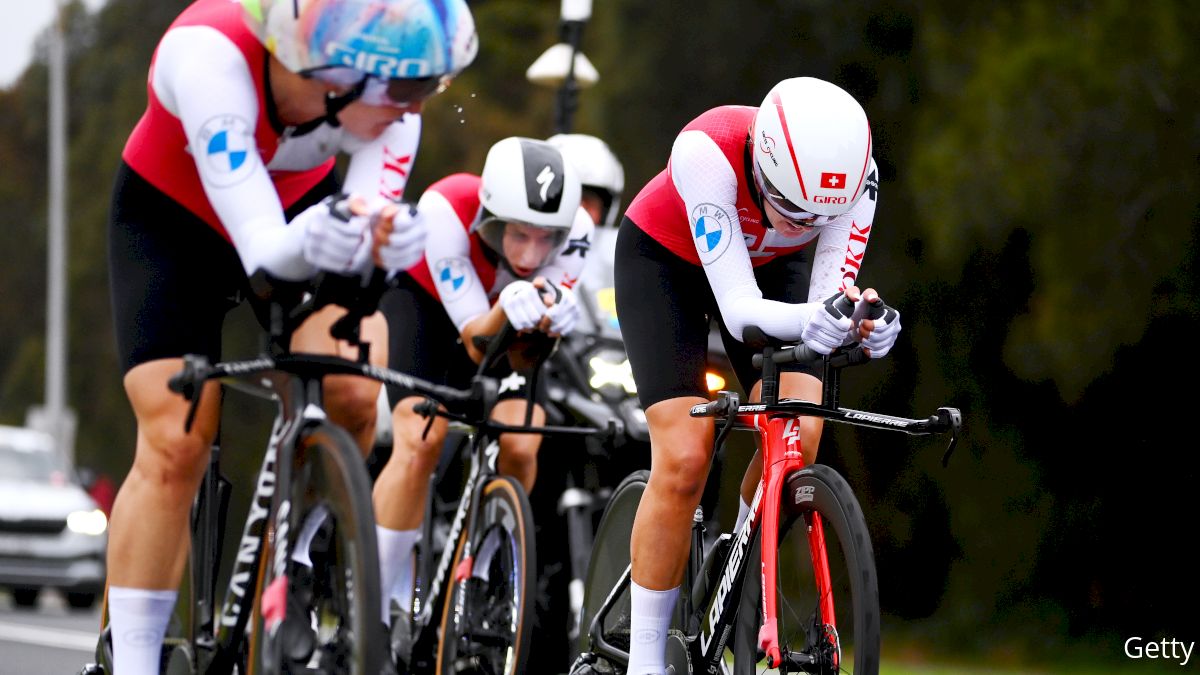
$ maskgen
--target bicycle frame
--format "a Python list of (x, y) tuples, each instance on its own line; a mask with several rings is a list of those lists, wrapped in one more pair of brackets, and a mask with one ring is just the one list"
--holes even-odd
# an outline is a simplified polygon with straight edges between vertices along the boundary
[[(757, 432), (763, 455), (763, 473), (750, 506), (750, 513), (725, 554), (716, 583), (705, 590), (699, 610), (691, 609), (691, 585), (704, 582), (696, 572), (704, 566), (704, 552), (693, 545), (680, 595), (684, 606), (684, 640), (692, 654), (693, 672), (714, 673), (725, 672), (724, 649), (734, 627), (746, 569), (747, 553), (761, 535), (762, 618), (757, 644), (771, 668), (778, 668), (783, 658), (778, 633), (777, 577), (779, 521), (784, 487), (791, 475), (804, 468), (798, 421), (800, 417), (811, 416), (857, 426), (926, 435), (948, 431), (953, 433), (943, 463), (954, 449), (962, 417), (957, 409), (943, 407), (927, 419), (912, 419), (838, 407), (841, 368), (866, 362), (861, 351), (845, 350), (824, 358), (823, 404), (799, 400), (778, 400), (778, 363), (816, 359), (803, 345), (778, 352), (767, 346), (755, 359), (755, 365), (763, 369), (762, 402), (739, 406), (738, 394), (722, 390), (715, 401), (692, 407), (690, 416), (723, 418), (724, 424), (714, 442), (714, 453), (719, 452), (728, 433), (734, 429)], [(807, 535), (823, 618), (834, 629), (834, 602), (823, 527), (819, 519), (812, 519)], [(628, 663), (628, 654), (605, 640), (603, 632), (604, 621), (630, 583), (631, 569), (627, 569), (592, 620), (589, 631), (593, 653), (621, 664)], [(804, 494), (796, 494), (797, 504), (804, 500)]]

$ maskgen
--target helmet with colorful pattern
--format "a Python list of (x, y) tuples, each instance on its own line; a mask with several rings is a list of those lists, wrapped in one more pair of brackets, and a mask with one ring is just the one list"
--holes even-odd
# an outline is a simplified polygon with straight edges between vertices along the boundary
[(241, 0), (248, 24), (269, 51), (289, 70), (345, 85), (371, 82), (394, 102), (409, 103), (421, 100), (435, 93), (474, 59), (479, 47), (472, 14), (463, 0)]

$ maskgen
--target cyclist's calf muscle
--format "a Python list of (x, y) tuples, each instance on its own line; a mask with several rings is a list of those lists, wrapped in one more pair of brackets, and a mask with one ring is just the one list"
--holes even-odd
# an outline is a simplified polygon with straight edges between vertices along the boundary
[[(324, 405), (331, 421), (349, 431), (365, 456), (371, 449), (374, 438), (377, 412), (376, 405), (381, 385), (373, 380), (352, 376), (329, 376), (324, 379)], [(329, 332), (333, 324), (346, 313), (344, 309), (332, 305), (324, 308), (308, 319), (293, 337), (291, 348), (297, 352), (331, 354), (354, 360), (358, 358), (358, 348), (334, 339)], [(370, 344), (370, 363), (385, 367), (388, 356), (387, 323), (379, 312), (363, 320), (360, 329), (361, 340)]]
[(429, 484), (429, 477), (435, 470), (448, 426), (446, 418), (434, 417), (426, 435), (426, 428), (430, 421), (414, 412), (413, 407), (425, 399), (412, 395), (401, 400), (392, 412), (394, 442), (392, 455), (376, 481), (373, 498), (377, 521), (384, 528), (403, 531), (417, 528), (422, 522)]
[[(537, 466), (537, 453), (540, 447), (542, 436), (534, 434), (502, 434), (499, 439), (500, 445), (500, 455), (498, 459), (498, 469), (502, 474), (511, 476), (519, 480), (527, 493), (531, 491), (536, 480)], [(499, 401), (493, 410), (492, 418), (499, 422), (515, 426), (525, 425), (526, 401), (517, 399)], [(530, 421), (533, 426), (545, 426), (545, 411), (540, 405), (534, 404), (533, 414)]]
[(208, 462), (209, 449), (215, 435), (220, 404), (219, 387), (214, 383), (208, 385), (189, 434), (183, 428), (190, 403), (167, 392), (167, 382), (182, 366), (182, 359), (162, 359), (139, 364), (126, 373), (124, 384), (138, 423), (137, 442), (133, 466), (114, 503), (108, 550), (108, 583), (114, 586), (167, 590), (175, 587), (182, 572), (187, 549), (187, 522), (191, 502)]
[(690, 541), (688, 537), (694, 511), (701, 498), (710, 463), (714, 428), (711, 418), (692, 418), (687, 414), (692, 406), (706, 401), (697, 397), (680, 397), (657, 402), (646, 410), (651, 436), (652, 472), (634, 522), (631, 545), (634, 581), (645, 588), (663, 590), (677, 586), (682, 578)]

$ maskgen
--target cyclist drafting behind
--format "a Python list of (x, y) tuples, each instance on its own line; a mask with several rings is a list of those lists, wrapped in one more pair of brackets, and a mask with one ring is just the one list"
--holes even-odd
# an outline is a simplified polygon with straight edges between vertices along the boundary
[[(114, 319), (126, 390), (138, 423), (136, 456), (114, 505), (108, 552), (108, 602), (116, 672), (126, 675), (158, 674), (161, 644), (187, 554), (188, 515), (216, 431), (220, 398), (217, 384), (205, 395), (190, 433), (183, 431), (188, 402), (167, 392), (167, 382), (188, 352), (219, 358), (222, 320), (248, 293), (248, 276), (260, 271), (287, 281), (303, 281), (321, 270), (355, 273), (376, 264), (400, 270), (420, 259), (425, 233), (418, 219), (390, 202), (401, 196), (419, 137), (421, 104), (474, 58), (477, 43), (472, 16), (462, 0), (436, 4), (407, 0), (327, 2), (316, 0), (198, 0), (185, 9), (161, 39), (150, 67), (147, 110), (127, 141), (115, 186), (109, 236)], [(326, 388), (330, 416), (365, 444), (371, 436), (378, 385), (362, 379), (330, 378)], [(311, 352), (346, 352), (327, 333), (340, 311), (332, 308), (312, 318), (295, 336), (294, 349)], [(328, 196), (340, 192), (331, 159), (341, 150), (351, 155), (345, 190), (355, 196), (350, 220), (335, 216)], [(364, 322), (363, 336), (383, 347), (386, 323), (378, 315)]]
[[(874, 358), (887, 354), (899, 331), (898, 315), (891, 311), (886, 320), (858, 322), (837, 312), (830, 300), (844, 292), (853, 300), (878, 297), (872, 288), (860, 294), (855, 284), (872, 226), (878, 186), (866, 113), (851, 96), (831, 83), (811, 78), (794, 78), (777, 83), (759, 107), (725, 106), (712, 109), (690, 122), (675, 139), (668, 165), (633, 200), (619, 229), (616, 262), (617, 306), (640, 401), (646, 411), (652, 442), (652, 471), (632, 531), (632, 636), (628, 675), (663, 674), (665, 639), (688, 555), (690, 524), (703, 490), (711, 458), (712, 420), (691, 418), (688, 408), (707, 399), (704, 370), (710, 316), (717, 316), (728, 354), (742, 384), (757, 398), (757, 377), (741, 331), (753, 323), (780, 340), (803, 340), (823, 354), (852, 339), (862, 339)], [(780, 396), (821, 400), (819, 373), (798, 366), (782, 376)], [(814, 460), (823, 420), (805, 417), (800, 434), (807, 462)], [(756, 455), (742, 482), (741, 524), (761, 471), (761, 455)]]
[[(487, 155), (482, 175), (454, 174), (431, 185), (417, 204), (428, 226), (426, 259), (409, 270), (381, 304), (390, 322), (390, 367), (432, 382), (457, 387), (467, 387), (481, 357), (471, 338), (496, 334), (508, 319), (517, 330), (538, 330), (558, 335), (570, 333), (580, 314), (572, 287), (580, 276), (593, 224), (580, 205), (580, 180), (559, 151), (545, 141), (512, 137), (496, 142)], [(388, 622), (388, 590), (394, 586), (401, 607), (409, 607), (414, 544), (423, 518), (431, 474), (435, 470), (448, 424), (436, 417), (428, 435), (423, 437), (428, 421), (412, 411), (420, 399), (405, 390), (388, 388), (393, 407), (394, 450), (375, 485), (374, 497), (381, 562), (384, 622)], [(541, 436), (529, 434), (501, 434), (498, 469), (520, 480), (527, 491), (534, 485)], [(500, 398), (492, 417), (507, 424), (522, 425), (525, 418), (526, 379), (500, 364)], [(554, 304), (540, 292), (549, 282), (561, 288), (562, 297)], [(535, 403), (532, 424), (544, 425), (544, 410)], [(480, 550), (477, 559), (486, 560), (488, 553)]]

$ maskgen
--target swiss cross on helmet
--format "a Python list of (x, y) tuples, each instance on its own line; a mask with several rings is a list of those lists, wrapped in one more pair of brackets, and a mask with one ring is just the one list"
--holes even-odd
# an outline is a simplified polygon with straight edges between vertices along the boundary
[(785, 217), (794, 220), (807, 220), (815, 216), (838, 216), (850, 210), (864, 192), (871, 160), (872, 144), (870, 128), (864, 109), (850, 94), (833, 84), (816, 78), (803, 77), (782, 80), (769, 92), (756, 114), (751, 132), (753, 147), (752, 169), (756, 185), (764, 201)]

